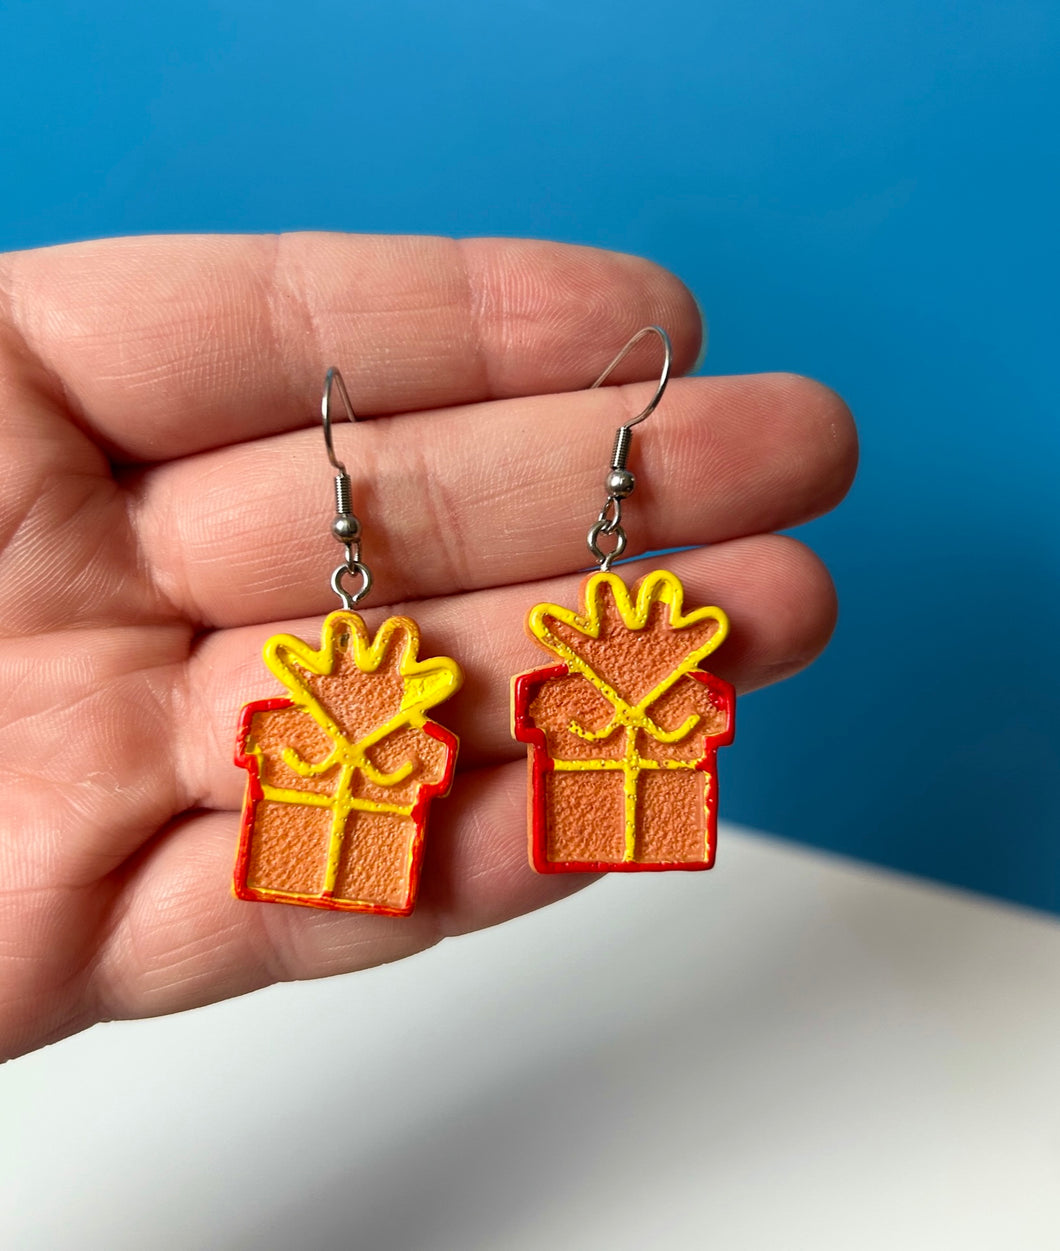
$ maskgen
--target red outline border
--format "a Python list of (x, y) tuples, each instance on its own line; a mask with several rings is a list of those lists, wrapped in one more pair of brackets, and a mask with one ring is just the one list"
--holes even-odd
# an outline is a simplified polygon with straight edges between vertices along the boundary
[(414, 910), (422, 866), (429, 803), (433, 799), (447, 794), (452, 785), (459, 746), (458, 736), (444, 726), (429, 720), (425, 720), (422, 729), (446, 747), (445, 771), (440, 781), (420, 786), (416, 802), (410, 814), (417, 828), (412, 844), (409, 888), (404, 906), (397, 908), (319, 897), (310, 897), (252, 888), (247, 885), (254, 818), (257, 804), (263, 797), (257, 757), (246, 753), (246, 742), (253, 716), (258, 712), (278, 710), (295, 706), (292, 700), (283, 697), (250, 702), (243, 707), (237, 737), (235, 764), (248, 772), (248, 780), (240, 828), (240, 835), (232, 886), (234, 895), (241, 900), (295, 905), (327, 910), (391, 916), (408, 916)]
[(529, 797), (529, 854), (532, 867), (540, 874), (572, 872), (612, 872), (703, 871), (712, 868), (715, 861), (718, 788), (716, 770), (717, 749), (732, 743), (735, 732), (735, 690), (730, 683), (706, 671), (694, 670), (689, 675), (704, 684), (727, 717), (727, 728), (719, 734), (707, 737), (707, 749), (694, 766), (697, 771), (712, 771), (714, 783), (708, 790), (706, 810), (709, 855), (703, 861), (659, 862), (636, 861), (625, 863), (590, 861), (552, 861), (547, 859), (547, 813), (545, 809), (545, 777), (555, 769), (547, 750), (545, 733), (532, 724), (529, 714), (529, 706), (537, 687), (546, 681), (569, 675), (570, 669), (566, 663), (542, 668), (519, 675), (513, 679), (513, 737), (529, 745), (530, 792)]

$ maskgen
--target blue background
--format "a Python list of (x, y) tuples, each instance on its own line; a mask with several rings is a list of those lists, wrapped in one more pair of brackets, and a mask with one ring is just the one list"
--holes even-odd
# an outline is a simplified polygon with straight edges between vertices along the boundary
[(1060, 909), (1058, 586), (1056, 343), (1060, 7), (1052, 0), (755, 3), (544, 0), (153, 4), (7, 0), (0, 12), (0, 249), (116, 233), (309, 228), (554, 237), (643, 253), (675, 269), (697, 293), (711, 321), (710, 373), (789, 369), (823, 378), (847, 396), (861, 423), (864, 468), (848, 504), (803, 533), (831, 564), (842, 598), (842, 620), (830, 652), (804, 676), (743, 702), (739, 744), (725, 758), (725, 814), (786, 836), (1054, 910)]

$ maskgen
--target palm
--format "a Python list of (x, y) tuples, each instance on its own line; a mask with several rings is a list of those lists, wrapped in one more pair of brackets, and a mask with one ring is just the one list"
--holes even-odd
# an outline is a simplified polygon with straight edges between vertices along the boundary
[[(574, 601), (612, 430), (641, 392), (575, 392), (639, 325), (659, 321), (672, 331), (678, 365), (689, 366), (699, 342), (698, 313), (680, 282), (645, 262), (550, 244), (295, 236), (282, 239), (135, 240), (14, 254), (0, 260), (0, 718), (0, 1056), (16, 1054), (102, 1019), (164, 1013), (247, 991), (277, 979), (320, 976), (388, 960), (554, 900), (584, 879), (535, 877), (525, 865), (525, 768), (508, 732), (508, 676), (538, 662), (521, 622), (538, 599)], [(243, 777), (232, 764), (233, 731), (243, 702), (278, 692), (260, 662), (262, 643), (279, 628), (312, 640), (332, 603), (327, 465), (313, 411), (326, 365), (342, 366), (363, 422), (335, 433), (349, 465), (376, 584), (365, 619), (373, 627), (395, 606), (414, 599), (425, 653), (457, 656), (467, 684), (440, 717), (461, 736), (460, 776), (452, 798), (434, 807), (419, 907), (410, 919), (340, 915), (233, 900), (229, 887)], [(695, 601), (723, 603), (735, 628), (715, 668), (744, 690), (793, 672), (824, 646), (835, 610), (828, 575), (803, 547), (768, 533), (825, 510), (841, 497), (853, 470), (854, 440), (847, 410), (828, 391), (797, 378), (771, 377), (677, 381), (638, 444), (642, 485), (627, 512), (632, 541), (643, 548), (713, 543), (668, 559)], [(627, 362), (625, 380), (649, 378), (655, 360), (647, 350)]]

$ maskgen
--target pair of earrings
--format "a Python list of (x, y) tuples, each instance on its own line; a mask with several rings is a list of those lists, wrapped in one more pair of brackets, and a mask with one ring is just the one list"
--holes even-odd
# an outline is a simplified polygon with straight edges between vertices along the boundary
[[(655, 569), (630, 589), (610, 567), (627, 547), (621, 507), (636, 485), (627, 465), (633, 429), (659, 405), (669, 379), (672, 346), (664, 329), (649, 325), (634, 335), (592, 386), (598, 388), (640, 339), (655, 333), (664, 347), (664, 363), (656, 391), (645, 409), (616, 432), (603, 507), (586, 540), (599, 569), (583, 584), (580, 610), (544, 603), (531, 607), (526, 624), (530, 637), (552, 655), (551, 664), (512, 678), (512, 735), (529, 747), (529, 858), (538, 873), (711, 868), (714, 859), (716, 820), (715, 751), (733, 740), (734, 692), (729, 684), (699, 667), (728, 634), (728, 619), (717, 606), (685, 610), (683, 587), (674, 573)], [(418, 886), (429, 803), (450, 789), (458, 747), (456, 735), (427, 717), (428, 711), (456, 693), (463, 679), (458, 663), (447, 657), (420, 659), (418, 625), (404, 615), (386, 619), (372, 637), (354, 608), (371, 590), (372, 576), (361, 558), (361, 526), (351, 507), (351, 478), (332, 445), (331, 394), (337, 388), (349, 420), (356, 419), (340, 373), (328, 370), (321, 415), (328, 457), (336, 472), (333, 534), (346, 550), (330, 581), (343, 606), (325, 618), (319, 650), (290, 635), (276, 635), (265, 644), (264, 661), (290, 695), (252, 702), (243, 709), (235, 762), (249, 773), (233, 887), (238, 898), (392, 915), (411, 914)]]

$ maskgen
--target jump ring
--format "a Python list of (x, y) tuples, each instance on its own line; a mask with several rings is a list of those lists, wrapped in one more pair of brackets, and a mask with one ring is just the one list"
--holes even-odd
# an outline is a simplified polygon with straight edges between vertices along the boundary
[[(352, 610), (370, 591), (374, 581), (368, 568), (357, 559), (351, 563), (345, 563), (336, 567), (331, 576), (331, 586), (347, 611)], [(343, 585), (343, 579), (347, 576), (360, 576), (361, 586), (354, 591), (348, 591)]]
[[(597, 521), (588, 532), (587, 543), (590, 551), (599, 564), (601, 569), (606, 572), (614, 560), (621, 557), (627, 547), (627, 536), (621, 526), (603, 521)], [(600, 535), (605, 533), (614, 535), (615, 541), (615, 547), (609, 552), (604, 552), (600, 547), (598, 542)], [(609, 524), (613, 525), (614, 529), (608, 529)]]

